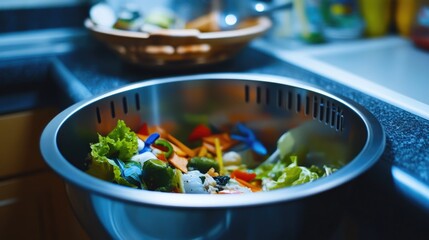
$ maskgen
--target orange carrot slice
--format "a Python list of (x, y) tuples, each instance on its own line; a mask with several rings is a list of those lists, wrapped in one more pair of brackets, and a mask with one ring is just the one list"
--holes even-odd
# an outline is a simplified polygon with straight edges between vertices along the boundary
[(229, 134), (225, 133), (220, 133), (222, 134), (218, 134), (212, 135), (208, 137), (203, 138), (203, 143), (214, 145), (214, 142), (217, 137), (219, 140), (223, 151), (227, 151), (228, 150), (235, 145), (238, 144), (238, 141), (231, 139)]
[(203, 142), (203, 147), (207, 149), (207, 151), (213, 154), (216, 154), (216, 151), (215, 146), (209, 143)]
[(171, 146), (172, 145), (174, 152), (178, 155), (182, 157), (186, 157), (187, 155), (187, 153), (185, 152), (180, 148), (174, 144), (170, 142)]
[(178, 155), (174, 153), (173, 153), (168, 160), (173, 166), (185, 173), (189, 172), (188, 171), (187, 168), (188, 160), (185, 158)]
[(262, 190), (261, 187), (254, 185), (243, 180), (238, 178), (234, 178), (240, 185), (250, 188), (251, 191), (254, 192), (258, 192)]
[(193, 157), (195, 156), (195, 152), (180, 141), (174, 137), (170, 134), (167, 134), (167, 138), (170, 142), (174, 144), (186, 153), (188, 156)]

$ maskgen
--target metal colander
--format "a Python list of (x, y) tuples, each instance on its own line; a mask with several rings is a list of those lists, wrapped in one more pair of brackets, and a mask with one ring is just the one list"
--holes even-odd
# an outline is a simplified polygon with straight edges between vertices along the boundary
[[(308, 84), (284, 77), (253, 74), (207, 74), (157, 79), (135, 83), (76, 104), (63, 111), (48, 124), (41, 137), (41, 151), (48, 165), (65, 180), (72, 206), (88, 233), (95, 238), (132, 239), (181, 239), (233, 237), (243, 237), (247, 239), (272, 238), (297, 238), (314, 236), (328, 236), (338, 219), (338, 214), (347, 203), (345, 192), (349, 190), (349, 183), (375, 163), (383, 152), (385, 144), (384, 132), (379, 122), (365, 109), (352, 101), (333, 95)], [(178, 138), (183, 139), (197, 123), (208, 122), (220, 129), (228, 129), (237, 122), (246, 123), (271, 152), (275, 151), (277, 139), (288, 130), (295, 131), (296, 151), (305, 152), (313, 164), (342, 163), (346, 165), (331, 176), (303, 185), (267, 192), (237, 195), (201, 195), (165, 193), (132, 189), (94, 178), (83, 171), (84, 161), (90, 151), (89, 144), (97, 141), (97, 133), (106, 134), (115, 127), (118, 119), (123, 119), (132, 129), (137, 130), (142, 123), (162, 125)], [(312, 222), (311, 231), (305, 230)]]

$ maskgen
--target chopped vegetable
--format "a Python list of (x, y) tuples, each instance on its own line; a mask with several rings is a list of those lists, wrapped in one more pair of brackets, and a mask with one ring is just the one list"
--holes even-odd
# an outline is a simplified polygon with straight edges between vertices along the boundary
[(233, 140), (227, 133), (223, 133), (219, 134), (216, 134), (206, 137), (203, 138), (203, 145), (207, 147), (210, 151), (213, 151), (213, 153), (216, 153), (215, 146), (215, 139), (218, 139), (219, 142), (222, 150), (223, 151), (229, 150), (231, 147), (237, 144), (237, 141)]
[(178, 169), (174, 169), (174, 175), (172, 181), (172, 192), (179, 193), (185, 193), (185, 191), (183, 181), (182, 172)]
[(137, 154), (138, 144), (136, 134), (129, 129), (122, 120), (119, 120), (116, 127), (105, 137), (98, 135), (98, 142), (90, 145), (91, 151), (90, 156), (90, 160), (87, 171), (90, 174), (104, 180), (118, 182), (116, 183), (133, 186), (134, 185), (130, 183), (122, 177), (120, 167), (111, 159), (120, 159), (124, 161), (129, 161), (133, 155)]
[(321, 177), (313, 169), (313, 171), (306, 167), (298, 166), (297, 162), (297, 158), (295, 156), (291, 156), (291, 163), (287, 163), (284, 161), (278, 161), (277, 163), (260, 167), (260, 168), (255, 169), (255, 172), (262, 181), (264, 186), (266, 190), (272, 190), (281, 188), (305, 183), (313, 181)]
[(204, 124), (199, 124), (193, 129), (191, 133), (188, 137), (189, 142), (190, 141), (194, 141), (201, 140), (205, 137), (212, 135), (212, 132), (210, 128)]
[(182, 150), (189, 156), (191, 157), (195, 156), (195, 155), (194, 151), (193, 151), (180, 141), (171, 135), (169, 134), (167, 134), (167, 139), (172, 142), (172, 143), (176, 145)]
[(185, 173), (189, 170), (187, 168), (188, 162), (189, 161), (185, 158), (177, 155), (178, 154), (173, 153), (171, 158), (168, 159), (169, 162), (175, 167)]
[(242, 159), (241, 155), (236, 152), (232, 151), (228, 152), (223, 155), (223, 160), (224, 166), (232, 166), (237, 165), (235, 166), (241, 165), (242, 161)]
[(198, 154), (199, 157), (205, 156), (207, 154), (207, 150), (206, 145), (205, 147), (204, 145), (200, 147)]
[(150, 134), (149, 131), (147, 123), (143, 123), (142, 125), (137, 132), (137, 134), (148, 136)]
[[(196, 127), (190, 136), (191, 141), (202, 140), (194, 143), (202, 144), (192, 149), (159, 126), (148, 126), (144, 123), (136, 133), (126, 126), (124, 121), (119, 120), (116, 127), (106, 136), (98, 135), (98, 142), (90, 145), (91, 151), (89, 155), (86, 172), (98, 178), (118, 184), (138, 189), (167, 192), (184, 193), (233, 194), (266, 191), (307, 183), (332, 174), (336, 171), (337, 167), (327, 166), (320, 167), (316, 166), (305, 167), (298, 164), (298, 159), (297, 155), (284, 154), (277, 162), (263, 164), (254, 169), (248, 169), (245, 163), (249, 163), (252, 153), (266, 154), (265, 148), (252, 131), (241, 123), (236, 126), (240, 135), (224, 132), (212, 134), (201, 124)], [(277, 149), (283, 148), (288, 145), (288, 139), (283, 138)], [(231, 149), (227, 152), (223, 153), (226, 149)]]
[(247, 182), (246, 181), (239, 178), (234, 178), (238, 183), (245, 187), (249, 188), (252, 192), (256, 192), (261, 191), (261, 188), (257, 186), (251, 184)]
[(152, 159), (145, 162), (143, 166), (142, 173), (142, 179), (146, 184), (148, 189), (156, 191), (169, 192), (173, 189), (173, 184), (172, 180), (175, 175), (175, 171), (166, 163), (160, 160), (156, 159)]
[(197, 170), (203, 173), (205, 173), (209, 171), (212, 167), (216, 172), (219, 172), (220, 166), (219, 168), (219, 164), (216, 160), (206, 157), (201, 157), (195, 156), (197, 157), (194, 157), (189, 160), (188, 167), (191, 170)]
[(224, 175), (224, 168), (223, 163), (222, 150), (220, 146), (220, 143), (218, 138), (215, 138), (216, 157), (217, 161), (219, 165), (219, 173), (222, 175)]
[(166, 160), (167, 159), (173, 154), (173, 148), (171, 144), (167, 141), (163, 139), (158, 139), (154, 142), (153, 146), (161, 150)]
[(233, 178), (237, 178), (243, 180), (247, 182), (249, 182), (255, 179), (256, 177), (256, 173), (250, 173), (246, 171), (242, 171), (242, 170), (237, 169), (233, 171), (232, 171), (230, 175)]

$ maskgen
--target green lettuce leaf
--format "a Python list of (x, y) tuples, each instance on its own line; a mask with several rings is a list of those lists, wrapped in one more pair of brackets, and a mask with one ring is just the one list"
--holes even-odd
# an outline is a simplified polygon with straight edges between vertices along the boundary
[(113, 140), (112, 144), (110, 145), (110, 149), (109, 156), (117, 155), (117, 158), (123, 161), (129, 161), (131, 157), (137, 153), (138, 149), (138, 143), (137, 136), (130, 128), (126, 126), (125, 122), (122, 120), (118, 120), (117, 125), (107, 136), (106, 138), (109, 138)]
[(89, 174), (100, 179), (108, 181), (112, 181), (114, 178), (114, 167), (117, 165), (111, 163), (106, 157), (98, 157), (96, 158), (92, 158), (87, 170), (85, 171)]
[(116, 182), (116, 183), (133, 187), (138, 187), (131, 179), (131, 182), (126, 179), (130, 176), (124, 175), (120, 168), (113, 159), (118, 159), (125, 162), (129, 161), (131, 157), (137, 153), (138, 149), (137, 135), (128, 128), (123, 120), (118, 120), (117, 125), (107, 136), (102, 136), (98, 133), (98, 142), (90, 145), (91, 150), (90, 157), (91, 161), (88, 166), (87, 173), (95, 177), (108, 181)]
[(318, 173), (319, 172), (323, 173), (323, 171), (314, 166), (310, 168), (298, 165), (298, 160), (296, 156), (290, 156), (290, 162), (279, 161), (274, 164), (268, 165), (263, 165), (254, 170), (257, 175), (257, 178), (262, 180), (263, 186), (266, 190), (272, 190), (281, 188), (286, 187), (298, 185), (305, 183), (311, 182), (321, 177)]

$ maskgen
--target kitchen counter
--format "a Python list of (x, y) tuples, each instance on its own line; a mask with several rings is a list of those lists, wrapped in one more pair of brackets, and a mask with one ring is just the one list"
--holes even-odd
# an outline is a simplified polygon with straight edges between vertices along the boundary
[[(369, 110), (383, 125), (387, 138), (386, 148), (379, 163), (361, 178), (349, 213), (345, 220), (347, 228), (340, 231), (358, 231), (359, 238), (366, 239), (405, 236), (419, 236), (428, 234), (429, 202), (429, 120), (386, 102), (380, 99), (316, 73), (268, 53), (255, 46), (249, 46), (232, 59), (216, 65), (187, 70), (173, 71), (169, 72), (146, 69), (125, 63), (98, 42), (94, 40), (83, 31), (76, 30), (79, 36), (74, 38), (71, 43), (66, 40), (71, 31), (65, 30), (64, 38), (53, 43), (51, 49), (57, 49), (54, 53), (48, 49), (43, 52), (32, 52), (26, 56), (18, 51), (7, 50), (8, 58), (0, 58), (0, 67), (6, 68), (12, 59), (28, 67), (24, 70), (17, 68), (11, 70), (15, 75), (2, 71), (0, 78), (19, 81), (21, 75), (40, 67), (36, 64), (25, 65), (40, 59), (49, 62), (48, 67), (42, 67), (48, 79), (44, 86), (55, 87), (57, 100), (64, 108), (76, 102), (128, 84), (153, 78), (202, 73), (227, 72), (272, 74), (297, 79), (317, 86), (334, 94), (354, 100)], [(6, 52), (5, 48), (0, 46), (0, 51)]]
[(429, 51), (425, 51), (414, 46), (411, 40), (398, 36), (393, 35), (384, 37), (360, 40), (354, 40), (307, 46), (292, 47), (285, 41), (274, 40), (270, 41), (255, 41), (254, 46), (280, 59), (301, 67), (377, 98), (429, 120), (429, 96), (427, 95), (429, 70), (427, 66), (429, 62)]

